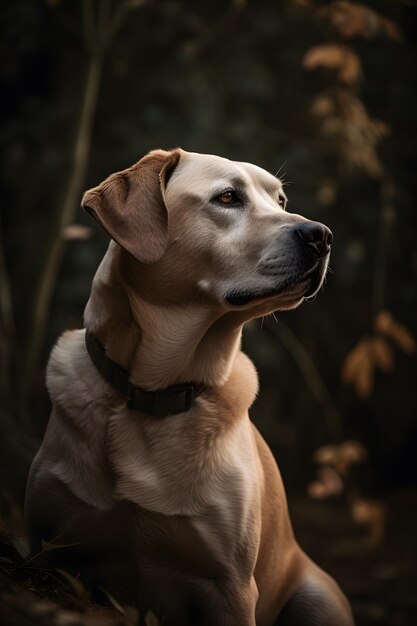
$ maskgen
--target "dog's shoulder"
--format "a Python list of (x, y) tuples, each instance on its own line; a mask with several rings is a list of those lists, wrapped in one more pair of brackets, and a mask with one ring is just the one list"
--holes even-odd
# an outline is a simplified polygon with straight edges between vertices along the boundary
[(93, 404), (100, 406), (108, 406), (110, 396), (114, 396), (114, 392), (105, 382), (92, 363), (85, 346), (85, 329), (65, 331), (60, 337), (52, 350), (47, 368), (46, 383), (52, 402), (70, 413), (78, 413)]
[(66, 331), (60, 338), (52, 350), (47, 369), (47, 385), (53, 407), (41, 447), (34, 462), (32, 473), (34, 479), (41, 476), (45, 479), (62, 482), (76, 496), (86, 503), (101, 509), (107, 509), (113, 500), (111, 493), (112, 487), (111, 471), (106, 458), (106, 447), (107, 427), (110, 405), (116, 412), (119, 408), (120, 402), (114, 401), (115, 392), (105, 383), (91, 361), (86, 349), (84, 330)]

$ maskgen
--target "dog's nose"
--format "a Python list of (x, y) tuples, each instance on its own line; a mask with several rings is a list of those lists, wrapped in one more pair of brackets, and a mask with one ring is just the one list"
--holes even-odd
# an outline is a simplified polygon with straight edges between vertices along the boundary
[(312, 221), (306, 221), (299, 225), (295, 229), (295, 233), (302, 243), (311, 247), (318, 256), (323, 256), (329, 252), (333, 241), (333, 235), (330, 229), (326, 226), (324, 224)]

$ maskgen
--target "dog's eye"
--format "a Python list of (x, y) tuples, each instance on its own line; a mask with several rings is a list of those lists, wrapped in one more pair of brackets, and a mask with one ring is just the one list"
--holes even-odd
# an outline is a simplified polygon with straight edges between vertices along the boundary
[(288, 202), (286, 197), (284, 196), (280, 196), (278, 200), (278, 203), (281, 209), (282, 208), (284, 210), (286, 209), (287, 203)]
[(236, 194), (233, 190), (226, 190), (220, 194), (214, 199), (222, 204), (229, 205), (234, 204), (240, 202), (240, 200)]

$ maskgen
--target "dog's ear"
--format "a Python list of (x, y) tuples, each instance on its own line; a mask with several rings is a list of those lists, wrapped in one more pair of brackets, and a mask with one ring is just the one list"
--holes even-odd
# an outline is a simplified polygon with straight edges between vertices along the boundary
[(181, 152), (179, 148), (171, 151), (155, 150), (151, 152), (130, 168), (113, 174), (96, 187), (87, 191), (83, 196), (81, 206), (95, 218), (108, 235), (140, 261), (147, 263), (152, 263), (160, 259), (165, 252), (168, 244), (168, 215), (164, 195), (169, 176), (178, 163)]

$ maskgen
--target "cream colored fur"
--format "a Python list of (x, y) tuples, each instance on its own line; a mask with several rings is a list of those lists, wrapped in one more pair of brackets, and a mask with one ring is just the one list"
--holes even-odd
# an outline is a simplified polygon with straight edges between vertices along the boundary
[[(100, 376), (85, 349), (83, 329), (64, 333), (53, 350), (48, 367), (47, 384), (54, 407), (43, 442), (33, 464), (28, 489), (28, 518), (40, 497), (45, 478), (65, 485), (74, 496), (97, 511), (111, 511), (117, 503), (126, 501), (144, 510), (170, 518), (185, 517), (196, 538), (195, 559), (207, 549), (218, 565), (220, 597), (230, 598), (230, 609), (225, 609), (223, 626), (271, 626), (283, 606), (309, 582), (320, 581), (320, 592), (330, 599), (321, 612), (324, 626), (330, 626), (333, 609), (342, 617), (338, 626), (352, 625), (346, 602), (336, 585), (304, 555), (293, 538), (281, 479), (272, 456), (248, 418), (248, 409), (256, 396), (258, 383), (254, 365), (240, 350), (243, 323), (273, 310), (298, 307), (306, 294), (319, 289), (327, 268), (328, 254), (322, 256), (318, 270), (312, 264), (299, 271), (299, 242), (294, 240), (294, 231), (306, 218), (285, 212), (282, 207), (285, 198), (281, 182), (257, 166), (179, 150), (172, 153), (154, 152), (136, 165), (107, 179), (102, 185), (86, 194), (83, 202), (114, 238), (95, 276), (84, 322), (105, 346), (108, 356), (129, 371), (132, 383), (150, 391), (190, 380), (205, 386), (188, 412), (162, 419), (127, 410), (126, 399)], [(132, 235), (135, 217), (148, 195), (153, 214), (143, 219), (141, 228), (149, 230), (148, 241)], [(232, 208), (212, 198), (235, 185), (246, 202)], [(261, 294), (243, 305), (229, 304), (227, 297), (236, 288)], [(276, 295), (261, 295), (280, 283), (286, 288)]]

